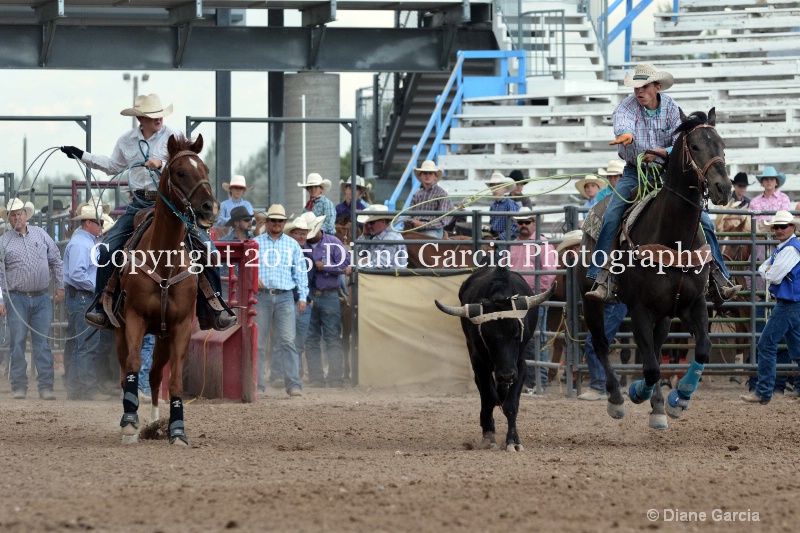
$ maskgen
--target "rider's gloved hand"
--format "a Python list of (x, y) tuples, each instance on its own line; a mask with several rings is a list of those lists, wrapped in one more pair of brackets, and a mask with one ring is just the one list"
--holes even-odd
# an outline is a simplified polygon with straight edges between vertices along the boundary
[(630, 133), (625, 133), (621, 135), (616, 139), (608, 144), (611, 145), (615, 145), (622, 144), (623, 146), (627, 146), (633, 142), (633, 135)]
[(64, 153), (70, 158), (76, 159), (80, 160), (82, 157), (84, 152), (78, 148), (74, 146), (63, 146), (59, 149)]

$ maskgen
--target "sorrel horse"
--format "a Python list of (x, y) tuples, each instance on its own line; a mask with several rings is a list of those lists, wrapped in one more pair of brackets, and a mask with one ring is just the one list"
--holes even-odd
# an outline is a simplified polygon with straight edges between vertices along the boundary
[[(648, 425), (654, 429), (668, 429), (667, 414), (677, 419), (686, 410), (710, 354), (709, 322), (705, 296), (709, 273), (708, 252), (700, 247), (700, 215), (707, 198), (719, 205), (727, 204), (732, 186), (725, 167), (724, 152), (725, 143), (715, 129), (715, 111), (712, 107), (708, 114), (697, 112), (687, 118), (681, 111), (681, 125), (676, 129), (677, 137), (666, 168), (663, 188), (642, 214), (629, 232), (630, 240), (625, 244), (635, 257), (618, 276), (618, 298), (627, 305), (632, 321), (632, 329), (637, 346), (642, 355), (644, 379), (633, 382), (629, 388), (629, 398), (636, 404), (649, 399), (652, 409)], [(659, 386), (661, 349), (670, 328), (670, 319), (678, 315), (696, 339), (695, 360), (669, 396), (665, 414), (664, 399)], [(593, 338), (595, 350), (606, 372), (606, 388), (609, 393), (607, 411), (612, 418), (621, 419), (625, 412), (620, 387), (608, 359), (609, 348), (604, 332), (603, 303), (586, 298), (585, 293), (591, 290), (592, 280), (585, 278), (586, 265), (581, 260), (577, 271), (583, 285), (585, 319)], [(581, 245), (593, 252), (594, 240), (586, 234)], [(679, 256), (673, 248), (680, 248), (684, 253)], [(687, 254), (687, 250), (699, 252)]]
[[(164, 365), (170, 364), (169, 391), (170, 399), (169, 444), (189, 445), (184, 430), (183, 407), (183, 367), (192, 331), (192, 321), (198, 289), (197, 275), (199, 271), (198, 258), (188, 252), (184, 244), (188, 231), (188, 225), (197, 225), (204, 229), (210, 227), (218, 217), (219, 205), (213, 194), (208, 178), (208, 169), (199, 156), (203, 146), (202, 135), (194, 142), (173, 136), (168, 140), (168, 161), (162, 172), (151, 226), (146, 230), (121, 275), (120, 288), (125, 297), (121, 315), (124, 321), (116, 332), (118, 357), (123, 377), (124, 413), (121, 422), (122, 443), (135, 443), (138, 437), (138, 376), (141, 366), (140, 352), (143, 336), (148, 333), (157, 335), (149, 379), (152, 392), (152, 421), (158, 420), (158, 399)], [(143, 262), (138, 260), (137, 255), (145, 257)]]

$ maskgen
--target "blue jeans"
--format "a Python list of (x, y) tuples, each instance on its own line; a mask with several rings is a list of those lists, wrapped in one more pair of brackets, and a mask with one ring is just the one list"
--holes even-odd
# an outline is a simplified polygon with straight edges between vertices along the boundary
[(777, 347), (781, 340), (785, 338), (790, 358), (795, 360), (800, 359), (800, 302), (789, 302), (780, 299), (774, 307), (758, 342), (758, 380), (755, 390), (756, 394), (765, 399), (771, 399), (775, 384)]
[(315, 297), (307, 339), (305, 345), (309, 376), (310, 381), (320, 382), (324, 381), (321, 346), (324, 343), (328, 364), (328, 372), (327, 381), (335, 385), (339, 384), (343, 381), (344, 359), (341, 341), (342, 324), (338, 291), (332, 291)]
[(281, 369), (287, 392), (296, 389), (302, 389), (302, 383), (299, 374), (299, 356), (295, 345), (296, 329), (295, 311), (296, 307), (292, 291), (288, 291), (280, 294), (273, 295), (263, 292), (258, 293), (255, 308), (257, 314), (256, 319), (258, 326), (258, 387), (261, 391), (266, 389), (265, 375), (270, 328), (274, 325), (274, 337), (272, 349), (272, 361)]
[[(589, 385), (591, 389), (601, 392), (605, 392), (606, 376), (605, 371), (597, 356), (592, 343), (592, 336), (590, 332), (586, 337), (584, 346), (586, 360), (590, 376), (590, 381)], [(613, 343), (614, 339), (623, 320), (627, 313), (627, 308), (624, 303), (606, 305), (604, 311), (604, 320), (606, 336), (609, 344)]]
[[(587, 277), (596, 279), (602, 265), (599, 261), (606, 258), (610, 252), (612, 246), (620, 227), (622, 218), (625, 212), (632, 204), (619, 198), (629, 199), (631, 193), (638, 185), (638, 177), (636, 167), (630, 164), (626, 164), (619, 182), (615, 188), (618, 194), (612, 194), (610, 202), (603, 217), (601, 229), (592, 256), (592, 264), (587, 271)], [(707, 213), (703, 211), (700, 217), (700, 222), (707, 241), (711, 248), (712, 256), (727, 279), (729, 274), (725, 265), (713, 225)]]
[(305, 349), (305, 343), (308, 335), (312, 312), (312, 306), (308, 303), (305, 310), (301, 315), (295, 306), (296, 333), (295, 344), (300, 359)]
[(144, 395), (151, 396), (151, 390), (149, 378), (149, 375), (153, 360), (153, 353), (155, 342), (155, 338), (153, 334), (148, 334), (143, 337), (141, 352), (141, 365), (138, 377), (138, 388)]
[[(773, 395), (776, 391), (784, 394), (788, 376), (782, 375), (775, 377)], [(776, 356), (776, 364), (789, 364), (791, 361), (788, 350), (783, 349), (778, 349)], [(754, 392), (758, 382), (758, 376), (750, 376), (747, 383), (749, 391)], [(760, 306), (755, 307), (755, 315), (757, 319), (763, 319), (766, 315), (766, 307)], [(757, 320), (756, 325), (756, 333), (762, 333), (765, 327), (765, 323)], [(760, 361), (760, 356), (756, 348), (756, 361)], [(785, 338), (780, 340), (780, 344), (786, 344)]]
[(28, 390), (27, 362), (25, 356), (25, 346), (28, 333), (28, 324), (31, 329), (32, 360), (36, 367), (39, 391), (52, 390), (54, 383), (54, 361), (47, 338), (52, 322), (52, 303), (48, 292), (40, 296), (31, 297), (12, 292), (8, 294), (9, 300), (6, 304), (7, 308), (7, 317), (10, 335), (10, 379), (12, 390)]
[[(86, 398), (99, 391), (96, 369), (96, 360), (99, 355), (100, 334), (90, 335), (97, 330), (85, 324), (84, 315), (92, 302), (93, 294), (85, 291), (81, 291), (66, 297), (66, 306), (68, 317), (67, 336), (72, 337), (71, 348), (68, 356), (65, 348), (65, 371), (67, 377), (66, 386), (69, 399)], [(67, 358), (70, 364), (66, 364)]]

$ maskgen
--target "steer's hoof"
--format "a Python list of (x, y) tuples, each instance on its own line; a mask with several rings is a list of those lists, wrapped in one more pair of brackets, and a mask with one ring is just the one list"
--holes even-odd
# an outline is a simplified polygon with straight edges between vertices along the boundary
[(481, 448), (486, 449), (490, 449), (494, 450), (498, 448), (496, 441), (495, 434), (490, 432), (488, 432), (483, 434), (483, 436), (481, 444)]
[(664, 430), (668, 429), (668, 420), (666, 414), (649, 414), (649, 428), (659, 430)]
[(614, 404), (609, 401), (607, 404), (607, 411), (610, 416), (614, 419), (622, 419), (625, 414), (625, 409), (624, 402), (618, 405)]
[(513, 452), (520, 452), (524, 450), (523, 446), (520, 444), (508, 444), (506, 448), (506, 451)]

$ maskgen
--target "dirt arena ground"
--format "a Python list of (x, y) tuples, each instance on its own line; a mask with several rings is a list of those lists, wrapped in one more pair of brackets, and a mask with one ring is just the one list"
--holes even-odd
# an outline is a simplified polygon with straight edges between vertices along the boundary
[[(742, 389), (719, 377), (701, 384), (690, 411), (663, 433), (647, 429), (649, 406), (627, 404), (627, 417), (617, 422), (605, 413), (605, 403), (568, 400), (553, 386), (541, 397), (523, 397), (518, 425), (525, 449), (520, 453), (474, 449), (480, 439), (478, 392), (462, 387), (387, 389), (306, 390), (304, 397), (289, 399), (276, 389), (254, 406), (225, 401), (197, 400), (186, 407), (186, 420), (190, 449), (171, 448), (165, 440), (146, 440), (123, 448), (119, 436), (120, 402), (66, 402), (62, 391), (57, 402), (11, 400), (6, 383), (0, 389), (0, 532), (74, 531), (155, 532), (254, 531), (340, 532), (635, 531), (791, 531), (798, 525), (800, 484), (796, 474), (800, 431), (798, 423), (800, 405), (779, 397), (766, 406), (743, 405), (736, 399)], [(499, 436), (506, 426), (504, 417), (495, 410)]]

